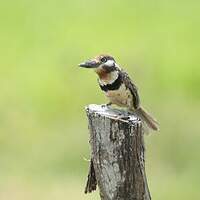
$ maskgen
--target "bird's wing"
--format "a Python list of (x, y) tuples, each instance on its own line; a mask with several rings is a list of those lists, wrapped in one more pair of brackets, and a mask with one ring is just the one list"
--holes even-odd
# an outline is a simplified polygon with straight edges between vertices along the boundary
[(133, 96), (133, 106), (135, 109), (139, 108), (140, 102), (138, 91), (137, 87), (136, 86), (132, 81), (129, 76), (125, 71), (121, 71), (122, 78), (127, 89), (128, 88), (131, 92), (131, 93)]

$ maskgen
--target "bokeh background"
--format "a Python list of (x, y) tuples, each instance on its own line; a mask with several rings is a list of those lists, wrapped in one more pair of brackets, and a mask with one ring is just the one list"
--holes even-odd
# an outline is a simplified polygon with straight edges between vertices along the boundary
[(91, 71), (78, 68), (77, 64), (100, 53), (109, 53), (115, 56), (116, 60), (127, 70), (139, 87), (143, 105), (154, 114), (161, 124), (160, 133), (145, 137), (147, 149), (146, 160), (146, 167), (151, 193), (154, 200), (173, 200), (200, 199), (200, 177), (199, 173), (200, 165), (200, 116), (200, 53), (200, 17), (199, 12), (200, 2), (195, 0), (142, 1), (130, 0), (112, 0), (108, 1), (86, 0), (46, 0), (42, 1), (36, 0), (9, 0), (0, 2), (0, 200), (53, 200), (57, 199), (90, 200), (100, 199), (97, 191), (89, 196), (83, 194), (89, 163), (84, 159), (89, 159), (90, 155), (88, 139), (87, 121), (83, 106), (93, 103), (101, 104), (107, 102), (96, 82), (96, 75)]

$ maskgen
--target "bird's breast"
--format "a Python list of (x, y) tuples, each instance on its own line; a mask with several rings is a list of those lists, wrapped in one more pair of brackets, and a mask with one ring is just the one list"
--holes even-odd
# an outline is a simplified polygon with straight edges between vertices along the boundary
[(132, 95), (129, 89), (127, 88), (126, 88), (125, 84), (122, 83), (120, 87), (118, 88), (120, 89), (114, 90), (109, 90), (105, 92), (106, 96), (109, 98), (110, 102), (119, 106), (128, 107), (132, 108), (133, 106), (132, 107), (133, 103), (133, 100)]

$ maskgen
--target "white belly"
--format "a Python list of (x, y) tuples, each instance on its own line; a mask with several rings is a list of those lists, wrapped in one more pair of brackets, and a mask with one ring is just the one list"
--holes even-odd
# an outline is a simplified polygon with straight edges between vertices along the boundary
[(119, 106), (121, 106), (131, 108), (133, 107), (133, 100), (132, 95), (130, 91), (131, 90), (126, 89), (125, 85), (123, 83), (118, 90), (111, 90), (106, 92), (106, 95), (110, 101), (110, 102)]

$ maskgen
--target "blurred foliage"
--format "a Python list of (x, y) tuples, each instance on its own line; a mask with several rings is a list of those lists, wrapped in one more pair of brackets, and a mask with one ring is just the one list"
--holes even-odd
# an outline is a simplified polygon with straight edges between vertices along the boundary
[(199, 190), (200, 180), (199, 170), (200, 166), (199, 152), (200, 128), (199, 122), (200, 104), (200, 94), (199, 90), (200, 80), (200, 38), (200, 21), (199, 10), (200, 2), (195, 0), (157, 1), (113, 0), (109, 1), (85, 0), (63, 1), (17, 0), (13, 1), (2, 1), (0, 8), (0, 96), (0, 173), (1, 177), (0, 186), (0, 199), (4, 200), (19, 199), (99, 199), (98, 193), (90, 195), (83, 195), (83, 191), (86, 177), (88, 164), (84, 159), (90, 157), (88, 141), (87, 121), (84, 111), (84, 106), (91, 103), (105, 103), (106, 99), (98, 87), (94, 73), (88, 70), (78, 69), (77, 64), (100, 53), (111, 53), (116, 59), (129, 73), (140, 89), (141, 98), (144, 106), (155, 115), (160, 122), (161, 128), (160, 134), (153, 134), (146, 137), (147, 151), (147, 161), (146, 165), (150, 188), (153, 198), (165, 200), (174, 199), (200, 199), (200, 194)]

